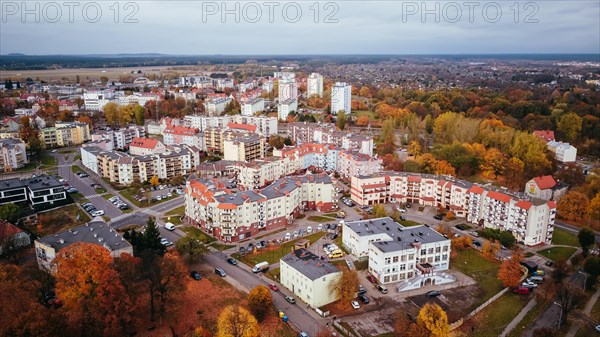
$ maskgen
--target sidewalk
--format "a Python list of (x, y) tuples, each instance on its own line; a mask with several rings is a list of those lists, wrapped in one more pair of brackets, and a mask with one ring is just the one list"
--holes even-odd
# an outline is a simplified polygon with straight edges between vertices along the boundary
[[(591, 297), (588, 302), (587, 302), (585, 307), (581, 313), (584, 315), (589, 316), (595, 304), (598, 300), (600, 296), (600, 286), (596, 291)], [(580, 323), (581, 322), (577, 321), (571, 327), (565, 336), (566, 337), (574, 337), (578, 331), (580, 327)]]
[(515, 316), (513, 320), (509, 323), (501, 334), (500, 337), (504, 337), (508, 335), (523, 319), (528, 312), (537, 304), (535, 298), (532, 298), (524, 308), (519, 312), (517, 316)]

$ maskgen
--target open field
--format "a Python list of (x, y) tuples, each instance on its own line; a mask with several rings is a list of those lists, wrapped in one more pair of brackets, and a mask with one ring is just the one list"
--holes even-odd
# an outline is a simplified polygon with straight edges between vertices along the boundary
[(467, 322), (472, 324), (466, 324), (463, 329), (467, 328), (467, 326), (471, 326), (472, 330), (467, 336), (495, 336), (499, 336), (504, 329), (527, 303), (529, 296), (522, 296), (508, 292), (500, 297), (492, 304), (488, 306)]
[(475, 280), (481, 290), (481, 294), (478, 297), (478, 301), (473, 305), (473, 309), (480, 305), (503, 289), (503, 285), (501, 281), (497, 279), (498, 270), (500, 265), (498, 261), (485, 259), (477, 250), (470, 248), (461, 250), (458, 249), (454, 250), (455, 256), (451, 258), (451, 268), (454, 268), (469, 276)]
[(575, 252), (577, 248), (565, 247), (552, 247), (554, 248), (550, 248), (540, 251), (537, 252), (538, 254), (543, 256), (553, 261), (565, 261), (569, 259)]
[[(26, 70), (4, 71), (0, 74), (0, 80), (3, 81), (6, 79), (19, 79), (23, 81), (27, 78), (37, 79), (49, 81), (58, 80), (64, 81), (67, 80), (75, 81), (78, 74), (81, 81), (88, 80), (99, 80), (101, 76), (106, 76), (110, 80), (114, 79), (118, 80), (121, 75), (129, 75), (135, 78), (145, 76), (152, 74), (159, 75), (163, 75), (170, 74), (174, 75), (187, 73), (194, 68), (198, 69), (200, 67), (188, 67), (155, 66), (153, 67), (127, 67), (105, 68), (78, 68), (60, 69)], [(138, 74), (139, 69), (142, 73)]]
[(261, 250), (257, 250), (256, 253), (240, 256), (238, 253), (234, 254), (235, 257), (242, 262), (243, 262), (250, 266), (254, 266), (255, 264), (260, 262), (265, 261), (271, 264), (279, 262), (280, 258), (284, 256), (290, 252), (294, 246), (297, 241), (301, 239), (307, 239), (312, 244), (318, 240), (326, 234), (325, 232), (318, 232), (311, 235), (306, 236), (301, 238), (289, 241), (277, 246), (269, 246)]
[(575, 247), (579, 247), (580, 245), (577, 236), (578, 235), (572, 234), (562, 229), (558, 228), (555, 227), (552, 240), (552, 243), (556, 245), (567, 245)]
[(81, 225), (91, 220), (90, 217), (81, 209), (76, 205), (69, 205), (51, 211), (40, 213), (38, 215), (38, 222), (37, 226), (31, 226), (33, 227), (26, 226), (28, 230), (29, 230), (36, 235), (41, 237)]

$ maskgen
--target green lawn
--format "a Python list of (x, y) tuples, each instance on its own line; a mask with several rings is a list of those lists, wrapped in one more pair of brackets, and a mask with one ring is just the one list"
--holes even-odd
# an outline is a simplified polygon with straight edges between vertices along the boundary
[(278, 246), (270, 247), (258, 251), (254, 254), (248, 254), (244, 256), (236, 256), (239, 260), (249, 265), (249, 266), (253, 266), (257, 263), (264, 261), (271, 263), (278, 263), (281, 258), (287, 254), (293, 249), (294, 245), (297, 241), (301, 239), (305, 239), (309, 240), (312, 245), (315, 242), (326, 234), (323, 232), (318, 232), (301, 238), (286, 242)]
[(186, 226), (179, 229), (187, 233), (187, 235), (191, 237), (202, 241), (206, 243), (211, 243), (215, 241), (216, 241), (216, 239), (206, 234), (199, 229), (195, 227), (190, 226)]
[(331, 212), (333, 213), (327, 213), (323, 214), (324, 216), (333, 217), (335, 218), (337, 215), (337, 213), (335, 212)]
[(142, 204), (137, 200), (133, 198), (133, 195), (138, 194), (137, 192), (132, 189), (125, 189), (118, 192), (126, 199), (138, 207), (146, 207), (150, 206), (145, 200)]
[(409, 220), (399, 220), (399, 223), (404, 226), (407, 227), (417, 226), (422, 225), (421, 223)]
[(44, 165), (44, 168), (49, 168), (56, 167), (57, 163), (57, 159), (46, 152), (43, 152), (40, 156), (40, 160), (43, 167)]
[(525, 331), (529, 326), (538, 316), (542, 311), (542, 310), (546, 308), (546, 304), (538, 300), (535, 306), (528, 312), (520, 323), (516, 325), (516, 326), (511, 332), (508, 336), (511, 337), (518, 337), (523, 336)]
[(331, 218), (320, 216), (310, 216), (306, 219), (309, 221), (323, 223), (334, 221), (336, 220)]
[(278, 267), (274, 268), (270, 268), (266, 273), (263, 274), (265, 275), (269, 278), (273, 280), (278, 282), (279, 280), (279, 272), (280, 268)]
[(113, 198), (113, 195), (109, 193), (106, 193), (102, 195), (103, 198), (107, 200), (111, 198), (112, 196)]
[(508, 292), (488, 306), (475, 316), (476, 319), (471, 319), (475, 323), (474, 330), (467, 336), (480, 337), (487, 337), (485, 336), (495, 337), (499, 336), (507, 324), (511, 322), (512, 320), (528, 302), (530, 296), (522, 296)]
[(558, 245), (567, 245), (575, 247), (580, 247), (579, 241), (578, 240), (577, 235), (573, 234), (570, 233), (565, 230), (555, 227), (554, 226), (554, 231), (552, 241), (553, 244)]
[(167, 216), (178, 215), (183, 215), (185, 211), (185, 205), (183, 205), (181, 206), (176, 208), (164, 214)]
[(81, 155), (79, 154), (75, 156), (74, 157), (73, 161), (76, 161), (81, 159)]
[(537, 252), (538, 254), (543, 256), (551, 260), (556, 261), (565, 261), (569, 259), (573, 254), (576, 250), (576, 248), (566, 247), (552, 247), (554, 248), (550, 248), (540, 251)]
[(457, 253), (456, 257), (452, 258), (450, 264), (451, 268), (455, 268), (467, 275), (473, 278), (481, 289), (483, 293), (478, 297), (478, 301), (471, 307), (473, 309), (480, 305), (503, 289), (502, 281), (497, 279), (498, 270), (500, 265), (499, 261), (492, 261), (485, 258), (477, 251), (471, 248), (460, 250), (457, 249), (453, 250)]
[(170, 222), (174, 224), (175, 225), (179, 225), (182, 223), (181, 218), (182, 215), (178, 215), (176, 216), (162, 217), (163, 221), (168, 222)]
[(231, 245), (219, 243), (218, 242), (214, 242), (209, 245), (220, 251), (222, 251), (235, 247), (235, 245)]
[(75, 165), (76, 166), (71, 166), (71, 171), (74, 173), (76, 173), (80, 171), (83, 171), (79, 166)]
[(26, 164), (25, 165), (25, 166), (16, 170), (17, 172), (30, 171), (35, 169), (37, 164), (36, 162), (30, 162)]
[(105, 188), (101, 187), (97, 188), (95, 188), (95, 192), (98, 194), (102, 194), (107, 192), (107, 190)]

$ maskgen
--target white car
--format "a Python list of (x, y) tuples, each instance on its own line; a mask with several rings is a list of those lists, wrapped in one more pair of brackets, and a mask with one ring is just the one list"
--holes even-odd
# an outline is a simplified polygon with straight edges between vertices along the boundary
[(173, 223), (167, 222), (166, 224), (165, 222), (164, 228), (168, 230), (173, 231), (175, 229), (175, 225)]
[(310, 226), (308, 226), (306, 230), (308, 234), (311, 234), (312, 232), (312, 227)]
[(163, 238), (161, 240), (161, 244), (162, 244), (167, 247), (173, 245), (173, 243), (168, 240), (169, 239)]
[(284, 239), (285, 240), (289, 240), (291, 239), (291, 235), (289, 232), (285, 234)]
[(406, 209), (402, 208), (399, 206), (398, 207), (397, 205), (396, 210), (402, 213), (405, 213), (406, 211)]
[(91, 215), (95, 217), (96, 216), (102, 216), (106, 213), (102, 210), (98, 210), (91, 213)]
[(360, 309), (360, 304), (356, 301), (352, 301), (351, 304), (354, 309)]

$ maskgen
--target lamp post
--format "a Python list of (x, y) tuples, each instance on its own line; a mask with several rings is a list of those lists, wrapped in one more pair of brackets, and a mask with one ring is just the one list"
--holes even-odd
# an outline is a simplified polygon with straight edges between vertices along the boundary
[(585, 292), (586, 288), (587, 274), (583, 272), (580, 270), (578, 270), (578, 273), (582, 274), (584, 277), (584, 284), (583, 289)]
[(560, 330), (560, 328), (562, 320), (562, 316), (563, 306), (560, 304), (556, 302), (553, 302), (553, 304), (559, 306), (560, 308), (560, 312), (558, 328), (557, 330)]

